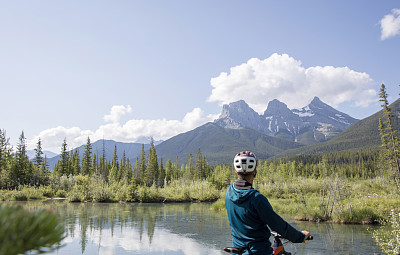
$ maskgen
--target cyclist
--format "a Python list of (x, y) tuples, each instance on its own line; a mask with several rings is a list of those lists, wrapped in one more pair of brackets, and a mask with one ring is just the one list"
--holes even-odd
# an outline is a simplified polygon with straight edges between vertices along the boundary
[(283, 237), (294, 243), (299, 243), (304, 242), (310, 234), (308, 231), (298, 231), (275, 213), (267, 198), (252, 187), (252, 184), (257, 172), (257, 160), (254, 153), (248, 151), (244, 151), (237, 154), (234, 159), (234, 166), (238, 179), (229, 188), (226, 194), (225, 201), (226, 208), (231, 229), (232, 243), (233, 247), (246, 247), (246, 252), (243, 254), (253, 254), (272, 255), (273, 253), (269, 239), (271, 234), (270, 229), (278, 233)]

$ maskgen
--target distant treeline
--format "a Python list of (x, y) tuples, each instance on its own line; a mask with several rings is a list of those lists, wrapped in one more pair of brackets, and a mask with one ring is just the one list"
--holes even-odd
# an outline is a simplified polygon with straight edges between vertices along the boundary
[[(120, 160), (117, 156), (117, 147), (115, 146), (112, 160), (106, 160), (104, 154), (96, 155), (92, 150), (89, 137), (82, 158), (79, 157), (79, 150), (68, 151), (66, 139), (61, 146), (61, 154), (52, 174), (49, 170), (46, 156), (43, 156), (40, 139), (38, 140), (34, 158), (29, 161), (26, 151), (25, 137), (23, 131), (16, 147), (16, 151), (12, 153), (12, 148), (4, 130), (0, 130), (0, 189), (14, 189), (24, 185), (33, 186), (50, 185), (50, 181), (63, 176), (87, 175), (102, 179), (105, 183), (123, 183), (135, 185), (163, 187), (172, 181), (181, 179), (190, 181), (197, 180), (208, 180), (220, 189), (229, 184), (235, 177), (230, 164), (209, 165), (206, 155), (201, 153), (200, 148), (195, 156), (190, 154), (188, 162), (179, 162), (178, 156), (173, 162), (170, 158), (165, 161), (157, 156), (156, 150), (152, 141), (148, 152), (144, 151), (144, 145), (140, 155), (135, 162), (131, 162), (124, 152)], [(285, 178), (299, 176), (317, 178), (334, 174), (339, 174), (346, 178), (372, 178), (385, 173), (378, 150), (369, 150), (367, 151), (355, 151), (335, 152), (324, 154), (294, 156), (276, 159), (260, 160), (258, 166), (259, 176), (269, 177), (278, 176)]]

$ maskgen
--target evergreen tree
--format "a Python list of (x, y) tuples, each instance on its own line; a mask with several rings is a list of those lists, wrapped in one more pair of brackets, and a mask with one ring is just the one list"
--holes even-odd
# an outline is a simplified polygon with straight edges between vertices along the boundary
[(41, 167), (43, 160), (43, 154), (41, 142), (41, 139), (39, 138), (37, 143), (37, 147), (34, 149), (35, 153), (35, 157), (34, 157), (33, 161), (36, 167), (37, 166), (39, 168)]
[(46, 154), (43, 159), (42, 163), (39, 170), (41, 178), (40, 179), (40, 184), (38, 185), (48, 185), (49, 183), (49, 173), (50, 175), (49, 167), (47, 159), (47, 158)]
[(194, 179), (195, 176), (193, 164), (193, 155), (190, 153), (188, 161), (188, 166), (187, 164), (186, 171), (187, 179)]
[(382, 102), (383, 113), (385, 120), (379, 120), (379, 129), (382, 143), (384, 159), (387, 163), (388, 168), (392, 174), (396, 184), (400, 187), (400, 150), (399, 140), (393, 125), (391, 109), (389, 106), (385, 85), (382, 83), (379, 95), (380, 99), (379, 101)]
[(79, 150), (77, 149), (73, 151), (71, 166), (71, 173), (74, 175), (79, 175), (81, 172), (81, 167), (79, 154)]
[(107, 181), (108, 179), (108, 170), (106, 166), (105, 144), (104, 138), (102, 141), (102, 156), (100, 158), (100, 164), (99, 168), (101, 175), (103, 179), (103, 180)]
[(57, 174), (62, 175), (68, 175), (70, 174), (69, 159), (69, 154), (68, 152), (66, 138), (65, 138), (62, 144), (61, 149), (60, 157), (61, 157), (58, 163)]
[(9, 142), (9, 138), (6, 137), (6, 131), (0, 129), (0, 189), (2, 188), (6, 188), (7, 186), (9, 173), (12, 160), (11, 157), (12, 147), (11, 147)]
[(117, 181), (120, 179), (118, 178), (119, 172), (119, 166), (117, 152), (117, 148), (115, 144), (115, 146), (113, 156), (111, 164), (110, 172), (109, 173), (109, 177), (108, 177), (110, 181)]
[(31, 176), (31, 172), (30, 171), (32, 170), (29, 165), (30, 163), (28, 158), (26, 154), (26, 141), (23, 130), (19, 138), (19, 142), (17, 145), (14, 164), (12, 165), (10, 173), (10, 178), (12, 187), (17, 187), (18, 185), (22, 185), (27, 184), (28, 181)]
[(145, 180), (146, 164), (147, 166), (146, 159), (146, 154), (144, 148), (144, 144), (142, 144), (141, 155), (140, 153), (139, 168), (139, 176), (138, 181), (139, 179), (141, 184), (145, 184), (146, 183)]
[(88, 136), (82, 160), (82, 170), (81, 170), (83, 175), (87, 175), (91, 174), (90, 172), (91, 168), (92, 158), (92, 148), (90, 140), (90, 139)]
[(147, 160), (147, 164), (145, 172), (145, 181), (146, 185), (150, 187), (154, 182), (157, 182), (159, 176), (159, 172), (157, 156), (153, 140), (151, 140), (149, 151), (147, 156), (148, 156)]
[(165, 178), (166, 174), (166, 169), (165, 171), (163, 164), (163, 160), (161, 156), (160, 160), (159, 173), (158, 182), (158, 186), (160, 187), (164, 187)]
[(94, 152), (92, 159), (91, 166), (89, 172), (92, 174), (98, 174), (98, 166), (97, 157), (95, 153)]
[(193, 178), (195, 179), (199, 179), (203, 178), (204, 174), (203, 161), (202, 154), (199, 148), (196, 154), (195, 170)]
[(165, 171), (165, 175), (166, 183), (169, 184), (173, 176), (173, 172), (172, 163), (170, 159), (168, 159), (166, 163)]
[(134, 167), (133, 168), (133, 176), (135, 180), (136, 183), (138, 184), (142, 183), (140, 181), (139, 163), (139, 159), (137, 156)]

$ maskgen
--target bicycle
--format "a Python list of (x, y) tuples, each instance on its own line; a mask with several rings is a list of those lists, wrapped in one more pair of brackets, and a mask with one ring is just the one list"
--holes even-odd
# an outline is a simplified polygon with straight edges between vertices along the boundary
[[(283, 237), (275, 232), (270, 233), (274, 236), (274, 242), (271, 247), (272, 247), (273, 251), (273, 255), (292, 255), (292, 253), (290, 252), (285, 251), (282, 240), (280, 239), (284, 239)], [(234, 254), (242, 255), (247, 249), (247, 247), (225, 247), (223, 250), (229, 253)], [(313, 236), (309, 235), (306, 240), (313, 240)], [(291, 241), (286, 240), (288, 241), (284, 243), (290, 242)]]

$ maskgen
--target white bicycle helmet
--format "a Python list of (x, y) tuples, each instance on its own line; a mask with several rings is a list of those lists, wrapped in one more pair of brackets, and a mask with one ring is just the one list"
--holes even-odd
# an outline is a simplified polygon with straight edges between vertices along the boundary
[(253, 172), (256, 168), (257, 164), (257, 160), (255, 154), (249, 151), (242, 151), (235, 156), (234, 161), (234, 167), (236, 172), (242, 174), (248, 174)]

